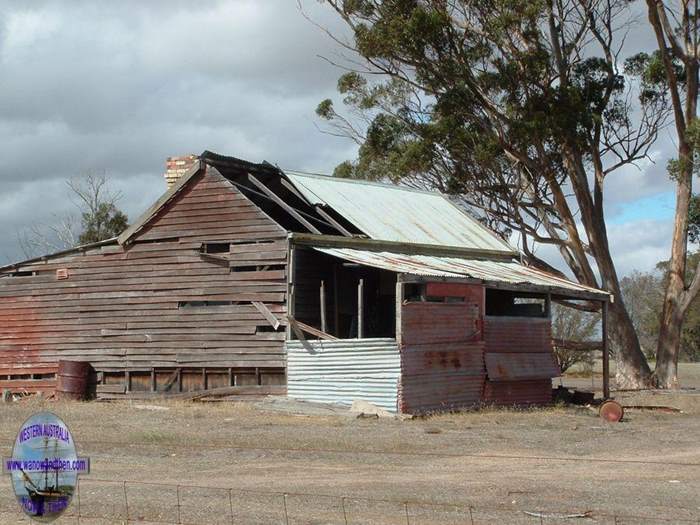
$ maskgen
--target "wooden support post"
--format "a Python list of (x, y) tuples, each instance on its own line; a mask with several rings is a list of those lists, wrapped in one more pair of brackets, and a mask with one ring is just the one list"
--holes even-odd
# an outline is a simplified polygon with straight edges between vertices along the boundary
[(260, 368), (256, 368), (255, 370), (256, 380), (256, 384), (260, 386), (261, 385), (262, 385), (261, 371)]
[(230, 366), (228, 369), (228, 386), (234, 386), (234, 379), (233, 370)]
[(130, 371), (126, 370), (125, 373), (125, 390), (126, 392), (130, 392), (131, 390), (131, 382)]
[(325, 281), (321, 280), (320, 287), (320, 307), (321, 329), (324, 332), (328, 332), (327, 328), (326, 309), (326, 298), (325, 285)]
[(404, 284), (397, 278), (396, 288), (395, 313), (395, 336), (397, 343), (400, 347), (401, 343), (401, 339), (402, 311), (404, 296)]
[(151, 382), (150, 386), (151, 390), (151, 392), (156, 392), (156, 377), (155, 368), (151, 368), (151, 379), (150, 377)]
[(610, 378), (609, 363), (608, 332), (608, 302), (603, 300), (601, 304), (602, 322), (602, 340), (603, 362), (603, 395), (604, 399), (609, 399), (610, 395), (610, 389), (609, 382)]
[[(295, 315), (295, 286), (294, 284), (295, 280), (296, 260), (295, 258), (296, 250), (290, 247), (288, 254), (288, 265), (287, 269), (288, 273), (287, 288), (287, 314), (292, 317)], [(289, 322), (286, 328), (286, 340), (292, 340), (293, 338), (294, 332)]]
[(338, 265), (336, 262), (333, 267), (333, 285), (334, 307), (334, 335), (341, 338), (340, 331), (340, 325), (339, 298), (339, 293), (338, 270)]
[(204, 366), (202, 369), (202, 388), (203, 390), (207, 390), (208, 385), (207, 384), (207, 378), (206, 369)]
[(552, 301), (551, 298), (551, 294), (547, 294), (545, 297), (545, 310), (544, 314), (546, 318), (551, 318), (551, 313), (552, 315), (551, 308)]
[(358, 298), (357, 327), (357, 336), (359, 340), (364, 337), (363, 328), (363, 322), (364, 306), (363, 302), (364, 288), (364, 279), (359, 279), (357, 296)]
[(182, 370), (183, 369), (179, 368), (177, 370), (177, 376), (178, 392), (182, 392)]

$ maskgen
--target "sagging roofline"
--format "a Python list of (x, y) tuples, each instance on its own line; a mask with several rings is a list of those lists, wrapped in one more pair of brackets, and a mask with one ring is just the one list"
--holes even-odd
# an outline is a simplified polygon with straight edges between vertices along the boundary
[(362, 249), (376, 251), (386, 251), (417, 255), (426, 255), (491, 260), (511, 260), (519, 258), (519, 253), (515, 251), (505, 251), (430, 244), (425, 244), (383, 240), (358, 237), (346, 237), (330, 235), (323, 235), (291, 232), (287, 236), (293, 244), (303, 246)]
[(22, 266), (39, 262), (43, 262), (48, 260), (67, 255), (84, 252), (99, 247), (117, 244), (118, 237), (114, 237), (101, 241), (81, 245), (44, 255), (8, 264), (0, 267), (0, 273), (4, 273), (15, 270)]

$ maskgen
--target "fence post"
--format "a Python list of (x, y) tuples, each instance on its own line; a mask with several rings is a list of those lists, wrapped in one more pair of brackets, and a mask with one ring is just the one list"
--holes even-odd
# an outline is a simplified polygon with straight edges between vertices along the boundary
[(232, 525), (234, 523), (233, 518), (233, 512), (232, 493), (232, 489), (230, 488), (228, 489), (229, 495), (230, 515), (230, 521)]
[(345, 505), (345, 497), (341, 497), (341, 502), (343, 514), (344, 521), (345, 525), (348, 525), (346, 510)]
[(474, 521), (472, 511), (472, 507), (470, 504), (469, 507), (468, 506), (470, 521), (471, 525), (474, 525)]
[(404, 502), (404, 507), (406, 519), (406, 525), (410, 525), (410, 522), (408, 508), (408, 502)]
[(288, 525), (289, 525), (288, 513), (287, 506), (287, 493), (283, 494), (284, 513), (285, 515), (285, 524)]
[(128, 502), (126, 485), (126, 481), (123, 481), (123, 492), (124, 496), (125, 512), (126, 521), (128, 524), (129, 518), (129, 513)]
[(78, 476), (76, 485), (77, 493), (77, 497), (78, 517), (78, 524), (80, 524), (81, 511), (80, 492), (80, 479)]
[(180, 485), (176, 485), (177, 503), (177, 524), (181, 524), (180, 494)]

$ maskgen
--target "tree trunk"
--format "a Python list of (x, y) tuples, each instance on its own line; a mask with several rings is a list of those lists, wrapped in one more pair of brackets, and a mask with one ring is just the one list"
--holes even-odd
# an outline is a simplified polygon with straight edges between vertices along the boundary
[(677, 372), (681, 341), (681, 336), (685, 313), (686, 295), (686, 287), (685, 280), (687, 256), (688, 212), (692, 189), (690, 183), (692, 175), (692, 169), (687, 161), (689, 152), (686, 145), (682, 144), (680, 154), (682, 170), (678, 177), (676, 196), (676, 208), (669, 269), (669, 279), (665, 292), (657, 350), (657, 359), (654, 377), (657, 388), (675, 388), (679, 386)]
[(614, 341), (616, 370), (615, 379), (617, 387), (621, 389), (636, 389), (648, 387), (651, 383), (651, 371), (645, 357), (642, 352), (636, 332), (625, 306), (621, 302), (620, 298), (616, 295), (615, 302), (611, 303), (608, 311), (609, 321), (610, 338)]
[(641, 348), (637, 334), (623, 300), (618, 276), (610, 251), (604, 215), (603, 200), (603, 178), (596, 175), (593, 198), (591, 195), (583, 158), (575, 146), (568, 146), (567, 151), (566, 164), (570, 171), (572, 184), (579, 206), (581, 217), (595, 262), (598, 268), (603, 288), (613, 294), (614, 299), (609, 308), (611, 338), (615, 342), (616, 382), (618, 388), (631, 389), (648, 388), (652, 382), (651, 371)]
[[(669, 266), (669, 278), (665, 293), (657, 349), (657, 360), (654, 379), (659, 388), (678, 388), (677, 372), (682, 330), (686, 310), (698, 288), (693, 286), (691, 291), (686, 289), (688, 211), (692, 193), (693, 161), (697, 144), (688, 144), (687, 128), (693, 124), (697, 114), (698, 80), (697, 40), (698, 32), (696, 23), (698, 6), (696, 1), (694, 11), (688, 12), (688, 2), (682, 2), (684, 15), (677, 32), (671, 28), (664, 4), (658, 0), (647, 0), (649, 21), (654, 30), (665, 73), (672, 105), (678, 144), (679, 173), (675, 174), (677, 178), (675, 219)], [(686, 76), (685, 87), (678, 81), (673, 63), (674, 59), (683, 62)]]

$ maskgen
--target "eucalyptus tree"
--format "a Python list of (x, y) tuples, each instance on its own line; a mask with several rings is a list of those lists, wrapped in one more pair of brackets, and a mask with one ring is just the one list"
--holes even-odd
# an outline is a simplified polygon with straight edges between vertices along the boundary
[(699, 208), (692, 192), (693, 175), (698, 169), (697, 155), (700, 150), (700, 126), (697, 119), (698, 79), (699, 69), (698, 55), (699, 35), (698, 21), (699, 11), (698, 1), (682, 0), (675, 2), (665, 2), (661, 0), (646, 0), (649, 21), (657, 41), (657, 52), (650, 55), (641, 54), (636, 57), (637, 64), (644, 77), (645, 84), (655, 90), (664, 89), (671, 100), (677, 145), (677, 157), (668, 163), (669, 174), (676, 182), (676, 207), (670, 259), (668, 263), (668, 281), (664, 296), (656, 358), (655, 378), (658, 386), (673, 387), (678, 385), (677, 373), (678, 359), (681, 347), (683, 322), (700, 289), (700, 260), (692, 276), (688, 270), (688, 238), (690, 226), (691, 240), (697, 241)]
[(610, 251), (604, 211), (605, 182), (621, 168), (644, 159), (668, 116), (666, 90), (633, 77), (640, 69), (624, 70), (623, 49), (629, 20), (628, 1), (617, 0), (326, 0), (350, 29), (351, 39), (328, 33), (352, 53), (344, 64), (349, 70), (337, 82), (346, 110), (338, 110), (330, 99), (321, 102), (316, 112), (330, 123), (332, 132), (353, 138), (359, 145), (358, 159), (337, 166), (337, 176), (387, 178), (400, 183), (434, 187), (458, 197), (506, 237), (517, 237), (521, 250), (531, 265), (560, 273), (537, 254), (539, 246), (554, 246), (578, 282), (607, 289), (615, 296), (610, 308), (612, 335), (615, 341), (618, 385), (626, 388), (649, 385), (651, 374), (620, 291), (620, 282)]

